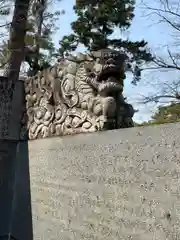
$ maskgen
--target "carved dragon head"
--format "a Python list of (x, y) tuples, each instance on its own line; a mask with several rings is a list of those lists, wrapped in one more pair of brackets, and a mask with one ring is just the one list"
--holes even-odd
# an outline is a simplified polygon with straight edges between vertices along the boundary
[(106, 49), (104, 50), (93, 52), (91, 53), (91, 57), (93, 60), (93, 64), (88, 64), (86, 65), (87, 77), (86, 81), (94, 87), (97, 91), (99, 95), (104, 96), (112, 96), (117, 93), (122, 93), (123, 89), (125, 76), (124, 71), (124, 69), (126, 57), (125, 55), (116, 51), (114, 51), (110, 49)]

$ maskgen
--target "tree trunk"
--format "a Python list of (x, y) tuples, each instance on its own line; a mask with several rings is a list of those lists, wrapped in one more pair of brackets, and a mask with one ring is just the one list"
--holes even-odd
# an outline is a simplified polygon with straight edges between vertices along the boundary
[(10, 51), (8, 64), (7, 67), (4, 72), (4, 76), (8, 77), (8, 88), (12, 90), (14, 89), (14, 86), (19, 77), (19, 75), (21, 64), (24, 58), (25, 41), (26, 29), (27, 18), (28, 14), (28, 10), (30, 2), (30, 0), (15, 0), (15, 4), (13, 17), (11, 27), (10, 33), (9, 48)]
[(37, 14), (37, 27), (36, 42), (36, 51), (35, 60), (35, 64), (38, 65), (39, 58), (40, 46), (40, 42), (42, 35), (42, 29), (43, 19), (44, 21), (43, 16), (44, 14), (46, 1), (45, 0), (41, 0), (41, 10), (40, 8)]
[(36, 13), (35, 18), (36, 16), (36, 22), (37, 20), (36, 24), (37, 30), (35, 37), (35, 43), (36, 47), (35, 50), (33, 63), (34, 69), (32, 70), (32, 74), (35, 75), (39, 69), (40, 68), (39, 61), (40, 47), (40, 43), (42, 36), (42, 27), (44, 19), (44, 12), (46, 8), (47, 0), (42, 0), (38, 3), (40, 3), (40, 6)]

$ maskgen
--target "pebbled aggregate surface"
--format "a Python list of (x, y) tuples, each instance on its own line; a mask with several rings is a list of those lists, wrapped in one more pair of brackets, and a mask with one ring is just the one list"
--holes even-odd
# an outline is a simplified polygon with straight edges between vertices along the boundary
[[(31, 141), (28, 143), (29, 153), (29, 163), (31, 187), (31, 200), (34, 240), (41, 240), (162, 240), (180, 240), (180, 124), (163, 125), (111, 131), (82, 135)], [(17, 170), (17, 198), (14, 222), (14, 229), (13, 236), (19, 240), (31, 240), (24, 225), (27, 220), (26, 214), (20, 214), (19, 208), (24, 213), (23, 206), (27, 200), (27, 193), (22, 192), (24, 175), (22, 174), (23, 150), (25, 143), (20, 143), (19, 170)]]

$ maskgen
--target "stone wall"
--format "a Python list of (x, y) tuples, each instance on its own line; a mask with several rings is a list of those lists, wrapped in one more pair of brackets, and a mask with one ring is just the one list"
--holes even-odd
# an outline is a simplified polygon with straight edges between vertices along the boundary
[[(27, 160), (27, 143), (20, 143), (17, 159), (18, 165), (16, 176), (16, 193), (14, 201), (13, 224), (12, 235), (19, 240), (35, 240), (39, 239), (48, 240), (83, 240), (87, 239), (94, 240), (180, 240), (180, 129), (180, 124), (167, 124), (167, 125), (144, 127), (111, 131), (68, 137), (29, 141), (28, 145), (29, 151), (29, 160)], [(32, 225), (34, 236), (32, 238)], [(27, 172), (29, 167), (30, 177)], [(31, 182), (29, 187), (29, 177)]]
[(0, 79), (0, 139), (18, 140), (19, 138), (20, 125), (20, 121), (22, 113), (23, 102), (24, 98), (24, 86), (23, 81), (17, 81), (13, 95), (11, 98), (11, 94), (9, 90), (8, 92), (8, 82), (6, 77), (1, 76)]

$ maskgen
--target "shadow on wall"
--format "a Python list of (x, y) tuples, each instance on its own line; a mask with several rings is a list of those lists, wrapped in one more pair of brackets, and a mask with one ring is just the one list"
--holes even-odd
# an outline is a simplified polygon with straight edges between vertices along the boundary
[(32, 214), (31, 203), (30, 177), (29, 163), (28, 148), (28, 143), (29, 142), (25, 141), (23, 142), (19, 142), (18, 146), (17, 147), (16, 166), (15, 187), (14, 199), (13, 203), (12, 216), (12, 235), (15, 239), (22, 240), (26, 239), (27, 240), (33, 240)]
[[(0, 240), (12, 239), (25, 240), (33, 240), (32, 214), (31, 205), (30, 177), (29, 168), (28, 146), (28, 142), (21, 142), (9, 140), (0, 140), (0, 177), (2, 181), (0, 188)], [(10, 234), (11, 238), (8, 237)], [(13, 173), (15, 175), (13, 178)]]
[[(29, 158), (28, 141), (19, 141), (18, 146), (17, 144), (16, 161), (16, 166), (15, 185), (15, 189), (13, 206), (12, 213), (12, 235), (15, 239), (22, 240), (26, 239), (27, 240), (33, 240), (33, 232), (32, 217), (31, 198), (30, 179)], [(20, 84), (23, 84), (23, 88), (22, 108), (22, 112), (21, 116), (23, 116), (25, 104), (25, 99), (24, 84), (22, 80)], [(24, 125), (25, 130), (26, 132), (27, 128), (26, 125)]]
[(27, 141), (19, 142), (20, 122), (24, 101), (24, 91), (21, 80), (18, 82), (12, 97), (9, 94), (6, 87), (7, 83), (3, 77), (0, 77), (0, 85), (1, 99), (3, 100), (0, 105), (0, 124), (1, 122), (0, 131), (0, 240), (14, 239), (23, 240), (33, 240), (32, 214), (31, 207), (30, 175), (29, 170), (29, 158), (28, 143)]

